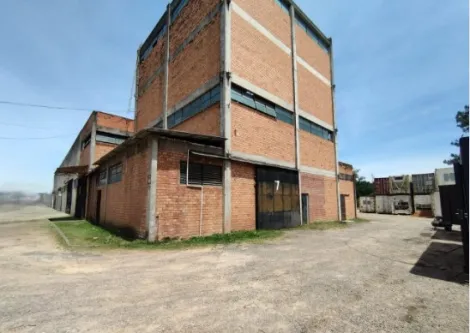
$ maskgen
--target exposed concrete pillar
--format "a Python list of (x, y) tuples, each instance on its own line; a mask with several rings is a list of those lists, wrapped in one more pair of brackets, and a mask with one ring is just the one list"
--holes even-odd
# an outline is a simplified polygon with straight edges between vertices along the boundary
[[(302, 191), (301, 187), (300, 158), (299, 126), (298, 101), (298, 88), (297, 65), (296, 43), (295, 24), (295, 10), (293, 5), (291, 3), (290, 8), (291, 32), (291, 51), (292, 69), (293, 87), (294, 113), (295, 125), (295, 164), (298, 174), (299, 198), (300, 216), (301, 224), (303, 224), (302, 196), (301, 195)], [(308, 216), (307, 219), (308, 222)]]
[(165, 52), (163, 82), (163, 105), (162, 109), (163, 113), (163, 129), (168, 129), (167, 119), (168, 113), (168, 87), (169, 75), (170, 41), (170, 35), (171, 13), (171, 4), (169, 3), (167, 7), (167, 30), (166, 39)]
[(157, 240), (158, 232), (157, 227), (158, 229), (156, 213), (157, 201), (157, 179), (158, 157), (158, 138), (150, 138), (150, 152), (148, 180), (147, 211), (146, 209), (147, 232), (147, 239), (149, 242), (153, 242)]
[(340, 196), (339, 173), (338, 161), (337, 148), (337, 133), (335, 109), (335, 91), (334, 70), (333, 53), (333, 49), (332, 38), (329, 39), (330, 45), (329, 55), (330, 65), (330, 72), (331, 80), (330, 78), (331, 86), (331, 94), (333, 114), (333, 126), (334, 130), (333, 134), (334, 142), (335, 164), (335, 170), (337, 202), (337, 208), (338, 220), (341, 220), (341, 201)]
[(97, 118), (97, 114), (98, 113), (94, 112), (92, 124), (91, 136), (90, 143), (90, 149), (89, 164), (88, 171), (91, 171), (93, 165), (95, 161), (96, 138)]
[[(226, 157), (230, 156), (231, 150), (231, 63), (231, 8), (229, 0), (223, 0), (221, 7), (220, 46), (221, 58), (221, 101), (220, 105), (221, 109), (221, 135), (226, 138), (224, 149), (224, 154)], [(224, 159), (223, 192), (223, 232), (227, 233), (231, 231), (231, 179), (232, 175), (231, 170), (231, 161)]]

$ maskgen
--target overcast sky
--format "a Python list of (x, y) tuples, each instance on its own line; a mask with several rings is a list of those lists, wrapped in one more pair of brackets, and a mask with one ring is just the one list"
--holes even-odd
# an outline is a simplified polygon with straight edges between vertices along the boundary
[[(339, 133), (339, 159), (358, 167), (366, 177), (408, 173), (431, 172), (441, 164), (453, 149), (448, 143), (460, 134), (454, 122), (455, 112), (468, 103), (468, 1), (396, 0), (342, 1), (298, 0), (298, 4), (325, 34), (333, 38), (337, 92), (336, 105)], [(128, 0), (0, 0), (0, 100), (102, 110), (132, 117), (127, 111), (133, 78), (137, 46), (144, 40), (164, 11), (165, 1), (147, 0), (132, 1)], [(0, 190), (51, 191), (53, 171), (61, 162), (90, 113), (86, 111), (64, 111), (0, 104)]]

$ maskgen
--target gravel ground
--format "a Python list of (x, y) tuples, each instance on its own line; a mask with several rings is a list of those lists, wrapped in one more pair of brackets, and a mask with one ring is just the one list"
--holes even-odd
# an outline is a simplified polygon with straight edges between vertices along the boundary
[(430, 220), (400, 216), (368, 215), (372, 222), (357, 224), (346, 229), (326, 231), (301, 230), (288, 232), (285, 237), (263, 244), (244, 244), (177, 251), (137, 251), (72, 252), (57, 247), (53, 235), (45, 222), (0, 223), (0, 332), (323, 332), (468, 332), (468, 286), (459, 283), (461, 249), (458, 244), (459, 233), (434, 232), (430, 227)]

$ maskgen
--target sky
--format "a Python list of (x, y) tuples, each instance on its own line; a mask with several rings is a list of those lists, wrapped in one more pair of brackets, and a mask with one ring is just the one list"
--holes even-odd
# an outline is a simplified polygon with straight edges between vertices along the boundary
[[(468, 0), (441, 1), (435, 0), (372, 0), (344, 1), (298, 0), (297, 4), (326, 35), (333, 37), (336, 92), (335, 103), (338, 130), (339, 160), (353, 164), (367, 178), (392, 175), (431, 172), (436, 168), (443, 167), (442, 161), (456, 150), (449, 143), (461, 135), (454, 121), (455, 113), (468, 103), (469, 94), (468, 39)], [(0, 190), (51, 191), (54, 171), (60, 164), (92, 110), (102, 110), (130, 117), (129, 104), (133, 82), (137, 48), (145, 39), (164, 11), (166, 1), (144, 0), (67, 0), (1, 0), (0, 5), (0, 38), (3, 47), (0, 56), (0, 101), (53, 105), (85, 109), (90, 111), (58, 110), (0, 104)]]

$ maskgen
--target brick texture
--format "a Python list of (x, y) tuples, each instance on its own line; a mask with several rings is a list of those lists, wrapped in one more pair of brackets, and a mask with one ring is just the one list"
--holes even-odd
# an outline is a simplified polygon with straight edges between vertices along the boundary
[[(340, 194), (346, 195), (345, 199), (346, 203), (346, 218), (351, 219), (356, 217), (355, 211), (356, 209), (354, 199), (355, 194), (354, 191), (354, 184), (352, 181), (340, 180), (339, 183), (340, 190)], [(353, 175), (354, 171), (352, 167), (343, 163), (339, 162), (339, 166), (338, 171), (344, 174)]]
[(135, 125), (136, 131), (138, 131), (149, 126), (150, 123), (156, 119), (162, 114), (163, 102), (163, 72), (160, 72), (160, 74), (156, 76), (149, 87), (145, 91), (138, 99), (137, 106), (137, 110), (135, 118)]
[(184, 122), (173, 128), (175, 130), (188, 132), (193, 133), (209, 135), (219, 136), (221, 135), (220, 126), (220, 105), (216, 104), (207, 109), (200, 113), (192, 117)]
[(303, 173), (301, 175), (301, 183), (302, 193), (307, 193), (309, 196), (309, 222), (332, 220), (338, 220), (337, 211), (336, 182), (334, 178), (320, 176)]
[(97, 115), (97, 125), (100, 126), (116, 129), (123, 131), (130, 132), (134, 132), (134, 120), (115, 115), (105, 113), (101, 112), (97, 112), (96, 117)]
[(138, 68), (138, 83), (139, 89), (143, 88), (145, 85), (154, 74), (156, 70), (160, 68), (164, 62), (165, 50), (166, 38), (166, 34), (163, 38), (159, 39), (149, 55), (145, 60), (139, 63)]
[[(220, 70), (220, 14), (215, 17), (213, 21), (201, 31), (189, 45), (170, 62), (169, 71), (169, 83), (168, 106), (170, 108), (185, 98), (202, 85), (219, 74)], [(189, 25), (195, 27), (199, 21), (194, 21), (194, 18), (180, 21)], [(201, 1), (190, 1), (187, 6), (191, 8)], [(208, 8), (206, 14), (211, 10)], [(188, 37), (185, 34), (184, 38)]]
[(295, 144), (294, 127), (291, 125), (259, 112), (233, 101), (231, 109), (232, 113), (232, 150), (235, 151), (264, 156), (289, 162), (295, 162)]
[[(103, 186), (91, 188), (88, 214), (92, 219), (96, 217), (96, 206), (97, 190), (101, 190), (100, 224), (109, 227), (120, 229), (133, 236), (143, 238), (146, 234), (146, 218), (147, 186), (149, 159), (149, 150), (146, 142), (143, 142), (138, 145), (132, 147), (99, 168), (106, 168), (121, 161), (123, 164), (123, 172), (121, 181)], [(99, 174), (98, 170), (92, 180), (96, 185), (96, 178)]]
[[(171, 238), (187, 238), (200, 235), (200, 227), (202, 235), (208, 235), (222, 232), (223, 215), (222, 200), (222, 186), (203, 186), (205, 188), (189, 187), (184, 184), (180, 184), (180, 161), (185, 161), (187, 154), (181, 151), (170, 149), (166, 149), (160, 145), (158, 154), (157, 195), (158, 239)], [(191, 161), (221, 165), (220, 160), (198, 159), (195, 158)], [(201, 198), (202, 200), (202, 221), (201, 218)]]
[(274, 0), (259, 0), (255, 1), (251, 0), (237, 0), (236, 3), (246, 12), (289, 48), (291, 47), (290, 22), (290, 18), (289, 14), (283, 11), (280, 6), (276, 4)]
[(232, 15), (232, 71), (253, 84), (275, 95), (289, 103), (293, 103), (292, 63), (290, 55), (281, 50), (278, 46), (271, 41), (234, 12)]
[(99, 160), (102, 157), (114, 149), (118, 145), (113, 144), (98, 142), (97, 141), (95, 148), (95, 162)]
[(297, 55), (307, 62), (311, 66), (328, 79), (331, 79), (330, 66), (330, 62), (329, 55), (318, 46), (318, 44), (309, 37), (305, 31), (299, 28), (299, 27), (296, 23), (295, 27), (296, 39), (296, 49)]
[(299, 105), (302, 110), (309, 113), (331, 125), (333, 125), (333, 113), (331, 95), (331, 87), (330, 87), (321, 81), (315, 76), (301, 65), (298, 63), (298, 85)]
[(231, 227), (232, 231), (243, 230), (252, 230), (256, 229), (256, 197), (255, 166), (250, 164), (232, 162), (231, 166), (232, 168), (232, 179), (231, 200), (232, 204)]
[(302, 130), (299, 131), (300, 151), (300, 161), (302, 166), (307, 166), (331, 171), (335, 171), (335, 162), (334, 143), (330, 141)]

